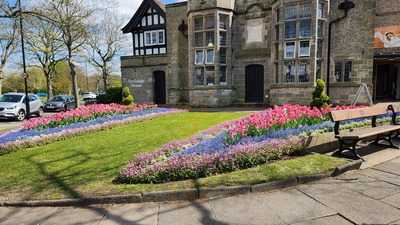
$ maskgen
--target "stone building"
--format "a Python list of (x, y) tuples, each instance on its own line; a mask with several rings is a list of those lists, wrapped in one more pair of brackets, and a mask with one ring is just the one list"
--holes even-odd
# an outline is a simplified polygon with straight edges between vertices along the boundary
[(121, 58), (122, 76), (123, 84), (131, 88), (137, 100), (141, 102), (154, 102), (160, 104), (187, 104), (193, 106), (207, 106), (211, 107), (233, 105), (258, 104), (280, 104), (288, 102), (306, 104), (310, 103), (316, 79), (322, 78), (327, 81), (329, 93), (336, 103), (350, 103), (362, 83), (367, 83), (375, 101), (392, 100), (400, 98), (400, 78), (396, 79), (400, 74), (400, 0), (216, 0), (189, 0), (185, 2), (165, 5), (157, 0), (144, 0), (130, 22), (124, 28), (122, 32), (132, 34), (133, 54)]

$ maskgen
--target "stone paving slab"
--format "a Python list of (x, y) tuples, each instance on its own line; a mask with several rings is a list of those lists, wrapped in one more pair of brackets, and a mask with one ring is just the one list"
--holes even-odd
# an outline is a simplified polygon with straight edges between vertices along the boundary
[[(400, 158), (398, 158), (376, 166), (375, 168), (382, 171), (394, 174), (400, 176)], [(400, 150), (398, 150), (397, 151), (400, 155)]]
[[(33, 225), (35, 224), (46, 225), (79, 225), (83, 224), (88, 225), (98, 225), (104, 216), (104, 209), (99, 207), (92, 207), (88, 208), (61, 208), (52, 216), (42, 220), (37, 223), (29, 223)], [(35, 209), (40, 209), (39, 207)]]
[(395, 185), (388, 183), (380, 181), (375, 181), (377, 182), (372, 182), (362, 183), (358, 182), (352, 183), (346, 183), (340, 184), (340, 188), (351, 190), (362, 194), (377, 200), (383, 199), (390, 196), (400, 193), (400, 186)]
[(382, 200), (385, 202), (399, 209), (400, 209), (400, 194), (395, 195), (391, 196), (390, 196)]
[(0, 208), (0, 225), (29, 225), (44, 224), (44, 221), (46, 221), (53, 217), (57, 216), (59, 212), (60, 212), (58, 208), (7, 208), (7, 210), (3, 210), (6, 208)]
[(152, 225), (157, 224), (158, 217), (158, 213), (159, 205), (157, 204), (129, 204), (125, 205), (106, 206), (105, 211), (105, 215), (103, 219), (98, 225), (133, 225), (137, 224), (144, 225)]
[(283, 225), (285, 224), (279, 215), (273, 213), (270, 207), (266, 204), (266, 200), (264, 195), (260, 194), (249, 194), (247, 195), (243, 195), (220, 199), (210, 200), (210, 204), (216, 216), (216, 219), (222, 222), (222, 224), (249, 225), (247, 224), (256, 225)]
[(373, 178), (378, 180), (383, 181), (400, 186), (400, 176), (393, 174), (377, 170), (373, 169), (365, 169), (367, 170), (360, 171), (360, 174)]
[(353, 225), (353, 224), (342, 217), (337, 215), (332, 215), (334, 216), (331, 216), (319, 218), (312, 220), (307, 221), (294, 224), (291, 225)]
[(335, 210), (345, 217), (358, 224), (387, 224), (393, 221), (400, 219), (400, 210), (390, 206), (382, 202), (368, 197), (357, 192), (345, 189), (339, 189), (335, 186), (327, 184), (316, 184), (312, 185), (306, 185), (299, 187), (299, 189), (331, 208)]
[(207, 202), (199, 201), (194, 202), (182, 202), (166, 204), (161, 204), (159, 211), (159, 218), (158, 225), (201, 225), (205, 224), (216, 225), (225, 225), (219, 221), (215, 219), (210, 206)]

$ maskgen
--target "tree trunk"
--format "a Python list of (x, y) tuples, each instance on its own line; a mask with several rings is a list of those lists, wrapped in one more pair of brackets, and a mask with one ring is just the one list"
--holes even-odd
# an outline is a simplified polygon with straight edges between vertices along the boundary
[(103, 79), (104, 91), (106, 92), (108, 88), (108, 82), (107, 78), (108, 78), (107, 72), (106, 70), (108, 69), (104, 68), (103, 69)]
[(50, 100), (53, 96), (54, 95), (53, 92), (53, 88), (52, 81), (49, 76), (46, 76), (47, 91), (48, 95), (47, 99)]
[(75, 105), (77, 109), (80, 105), (80, 102), (78, 90), (78, 83), (75, 68), (75, 66), (71, 60), (71, 59), (68, 60), (70, 71), (71, 79), (72, 83), (72, 87), (73, 95), (75, 99), (76, 104)]
[(0, 66), (0, 94), (2, 94), (3, 80), (4, 79), (3, 74), (3, 66)]

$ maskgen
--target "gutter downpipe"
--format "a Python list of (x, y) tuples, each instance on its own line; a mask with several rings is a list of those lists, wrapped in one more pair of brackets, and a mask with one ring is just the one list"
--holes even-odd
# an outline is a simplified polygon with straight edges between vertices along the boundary
[(326, 92), (329, 97), (330, 93), (330, 73), (331, 67), (330, 69), (331, 63), (331, 54), (332, 34), (332, 29), (333, 25), (347, 18), (349, 10), (355, 7), (355, 5), (352, 1), (346, 0), (340, 4), (338, 8), (339, 9), (344, 11), (344, 15), (329, 22), (328, 41), (327, 63), (327, 73), (326, 88)]

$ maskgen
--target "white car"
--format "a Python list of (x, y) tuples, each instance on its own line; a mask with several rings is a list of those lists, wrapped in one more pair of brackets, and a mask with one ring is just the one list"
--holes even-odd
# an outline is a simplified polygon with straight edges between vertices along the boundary
[[(8, 93), (0, 96), (0, 118), (15, 119), (21, 121), (25, 119), (27, 115), (25, 101), (25, 94), (21, 93)], [(30, 111), (30, 115), (34, 115), (41, 116), (43, 109), (43, 104), (39, 97), (30, 93), (29, 95)]]
[(92, 100), (97, 98), (97, 95), (95, 93), (91, 92), (83, 92), (81, 95), (82, 99), (85, 100)]

